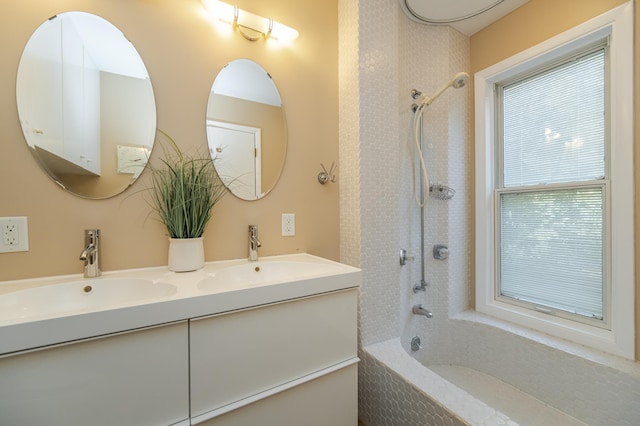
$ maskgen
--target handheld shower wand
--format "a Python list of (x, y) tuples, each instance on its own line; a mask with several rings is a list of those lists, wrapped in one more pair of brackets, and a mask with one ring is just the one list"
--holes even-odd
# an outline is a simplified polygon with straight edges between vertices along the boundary
[(421, 107), (430, 105), (441, 95), (450, 87), (452, 87), (456, 89), (464, 87), (467, 85), (470, 77), (466, 72), (460, 72), (455, 74), (449, 82), (443, 86), (435, 93), (431, 97), (420, 93), (417, 98), (413, 97), (417, 100)]
[[(424, 207), (427, 202), (428, 196), (425, 196), (422, 192), (430, 190), (430, 184), (421, 145), (422, 121), (422, 115), (424, 108), (430, 105), (451, 86), (456, 89), (464, 87), (468, 84), (470, 78), (468, 73), (464, 72), (459, 72), (452, 77), (450, 81), (435, 92), (432, 96), (428, 96), (414, 89), (411, 93), (413, 99), (417, 100), (417, 104), (414, 105), (414, 139), (420, 162), (420, 166), (424, 180), (424, 188), (421, 192), (420, 198), (416, 194), (416, 201), (420, 207)], [(414, 185), (415, 183), (415, 173), (414, 175)]]

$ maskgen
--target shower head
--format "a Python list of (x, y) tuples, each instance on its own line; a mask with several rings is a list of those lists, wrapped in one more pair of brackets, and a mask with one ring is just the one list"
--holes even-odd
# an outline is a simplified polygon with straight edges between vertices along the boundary
[(459, 72), (453, 76), (451, 80), (445, 85), (440, 88), (436, 93), (429, 97), (428, 95), (420, 94), (418, 102), (423, 106), (428, 106), (433, 103), (436, 99), (450, 87), (452, 87), (456, 89), (464, 87), (467, 85), (470, 77), (466, 72)]
[(461, 88), (467, 85), (469, 81), (469, 75), (465, 72), (460, 72), (453, 76), (453, 77), (450, 83), (451, 86), (456, 89)]

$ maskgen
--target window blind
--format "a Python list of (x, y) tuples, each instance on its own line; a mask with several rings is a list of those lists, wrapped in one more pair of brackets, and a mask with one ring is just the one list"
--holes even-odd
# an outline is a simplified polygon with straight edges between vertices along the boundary
[(503, 87), (503, 186), (508, 187), (549, 183), (591, 180), (605, 175), (604, 153), (605, 149), (605, 52), (604, 48), (542, 73)]
[(501, 194), (501, 222), (500, 295), (537, 305), (549, 307), (580, 315), (601, 319), (603, 314), (603, 192), (601, 187)]

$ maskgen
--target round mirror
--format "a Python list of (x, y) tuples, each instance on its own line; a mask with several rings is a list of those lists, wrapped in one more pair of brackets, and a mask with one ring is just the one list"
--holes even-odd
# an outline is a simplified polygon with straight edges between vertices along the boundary
[(100, 17), (82, 12), (65, 12), (50, 18), (34, 31), (24, 50), (18, 68), (16, 89), (18, 113), (26, 141), (34, 157), (45, 171), (61, 186), (72, 193), (85, 198), (100, 199), (116, 195), (128, 188), (143, 171), (151, 151), (155, 135), (156, 119), (155, 101), (149, 76), (141, 58), (133, 46), (116, 27)]
[(271, 77), (261, 66), (250, 60), (240, 59), (231, 62), (224, 67), (217, 76), (213, 84), (208, 101), (206, 126), (209, 148), (217, 171), (227, 187), (234, 195), (244, 200), (256, 200), (262, 198), (275, 186), (283, 167), (286, 154), (287, 136), (285, 119), (280, 95)]

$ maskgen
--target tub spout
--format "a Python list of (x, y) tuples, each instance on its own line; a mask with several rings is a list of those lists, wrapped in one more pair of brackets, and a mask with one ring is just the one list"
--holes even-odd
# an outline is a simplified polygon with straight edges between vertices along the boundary
[(419, 305), (414, 305), (412, 309), (412, 313), (416, 315), (422, 315), (428, 317), (426, 318), (431, 318), (433, 317), (433, 313), (429, 310), (425, 309), (421, 304), (417, 304)]

